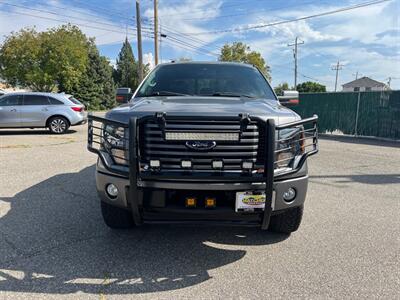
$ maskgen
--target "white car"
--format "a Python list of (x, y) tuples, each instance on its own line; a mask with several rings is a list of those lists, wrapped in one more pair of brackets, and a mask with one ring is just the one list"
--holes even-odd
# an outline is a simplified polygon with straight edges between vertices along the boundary
[(71, 95), (52, 93), (26, 92), (14, 92), (0, 96), (0, 128), (49, 128), (52, 133), (59, 134), (65, 133), (70, 126), (83, 124), (87, 122), (87, 114), (85, 110), (85, 106)]

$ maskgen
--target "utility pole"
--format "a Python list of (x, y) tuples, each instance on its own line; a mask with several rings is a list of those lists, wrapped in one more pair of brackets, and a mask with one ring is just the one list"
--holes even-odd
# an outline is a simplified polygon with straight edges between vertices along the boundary
[(158, 1), (156, 0), (154, 0), (154, 44), (155, 62), (155, 66), (158, 65)]
[(293, 52), (294, 56), (295, 67), (294, 70), (294, 87), (296, 90), (297, 86), (297, 76), (298, 70), (297, 72), (298, 66), (297, 67), (298, 53), (298, 45), (304, 44), (304, 41), (299, 42), (299, 38), (297, 37), (296, 36), (295, 41), (293, 44), (288, 44), (289, 48), (290, 47), (294, 46)]
[(336, 65), (337, 66), (331, 67), (333, 68), (331, 69), (336, 71), (335, 89), (335, 93), (337, 91), (338, 75), (339, 70), (341, 70), (343, 65), (341, 65), (339, 61), (338, 61)]
[(141, 82), (143, 79), (143, 64), (142, 47), (141, 28), (141, 24), (140, 9), (139, 0), (136, 0), (136, 11), (137, 31), (137, 36), (138, 50), (139, 70), (138, 74), (139, 78), (139, 82)]

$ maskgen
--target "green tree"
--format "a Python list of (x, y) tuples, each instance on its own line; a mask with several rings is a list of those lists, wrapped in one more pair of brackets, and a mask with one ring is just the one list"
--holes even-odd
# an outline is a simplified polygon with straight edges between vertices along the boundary
[(78, 27), (70, 25), (65, 25), (43, 32), (38, 32), (33, 29), (23, 29), (18, 32), (11, 33), (5, 40), (0, 49), (0, 76), (10, 85), (16, 85), (38, 91), (46, 91), (63, 90), (71, 88), (80, 80), (85, 71), (88, 57), (87, 52), (87, 38)]
[(279, 96), (283, 96), (283, 91), (287, 90), (291, 90), (291, 88), (290, 88), (288, 83), (287, 82), (283, 82), (285, 83), (280, 84), (276, 87), (274, 89), (275, 93)]
[(255, 66), (271, 81), (270, 68), (266, 63), (264, 59), (259, 52), (251, 51), (249, 46), (241, 42), (235, 42), (232, 44), (225, 44), (221, 50), (221, 53), (219, 57), (219, 61), (224, 61), (241, 62), (251, 64)]
[(300, 93), (313, 93), (326, 92), (326, 86), (315, 82), (308, 81), (297, 85), (297, 91)]
[(88, 42), (88, 65), (85, 73), (79, 82), (70, 89), (64, 90), (68, 93), (71, 93), (86, 104), (90, 110), (95, 110), (112, 108), (116, 104), (115, 99), (115, 85), (113, 79), (113, 68), (105, 57), (100, 55), (98, 50), (94, 43), (94, 39)]
[(135, 90), (139, 83), (138, 80), (138, 66), (135, 60), (132, 48), (127, 38), (124, 42), (117, 59), (116, 65), (116, 69), (114, 72), (114, 79), (118, 87), (129, 87), (133, 90)]

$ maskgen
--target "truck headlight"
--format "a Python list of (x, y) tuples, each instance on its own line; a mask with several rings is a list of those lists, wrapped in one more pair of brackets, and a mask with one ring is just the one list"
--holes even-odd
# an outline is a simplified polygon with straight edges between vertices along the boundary
[(128, 150), (127, 152), (128, 146), (128, 132), (122, 127), (108, 124), (104, 126), (103, 133), (103, 146), (106, 151), (112, 156), (116, 164), (124, 165), (128, 165)]
[(119, 127), (112, 125), (106, 125), (103, 132), (103, 136), (106, 142), (111, 146), (120, 147), (124, 147), (125, 145), (125, 141), (124, 139), (125, 135), (125, 131), (123, 127)]
[(281, 168), (290, 167), (293, 163), (295, 158), (300, 155), (304, 154), (304, 133), (302, 127), (298, 127), (294, 128), (290, 128), (284, 129), (277, 131), (276, 147), (275, 154), (275, 163), (277, 168)]

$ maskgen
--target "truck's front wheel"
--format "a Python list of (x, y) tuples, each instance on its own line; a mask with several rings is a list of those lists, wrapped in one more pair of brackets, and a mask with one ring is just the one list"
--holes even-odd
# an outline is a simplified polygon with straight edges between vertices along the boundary
[(119, 229), (130, 228), (134, 226), (132, 215), (130, 211), (120, 208), (111, 205), (102, 201), (101, 202), (101, 209), (103, 218), (106, 225), (113, 229)]
[(271, 217), (269, 228), (270, 231), (284, 233), (290, 233), (296, 231), (299, 227), (302, 219), (303, 213), (303, 206), (298, 206), (300, 207), (296, 207), (288, 209), (282, 213)]

